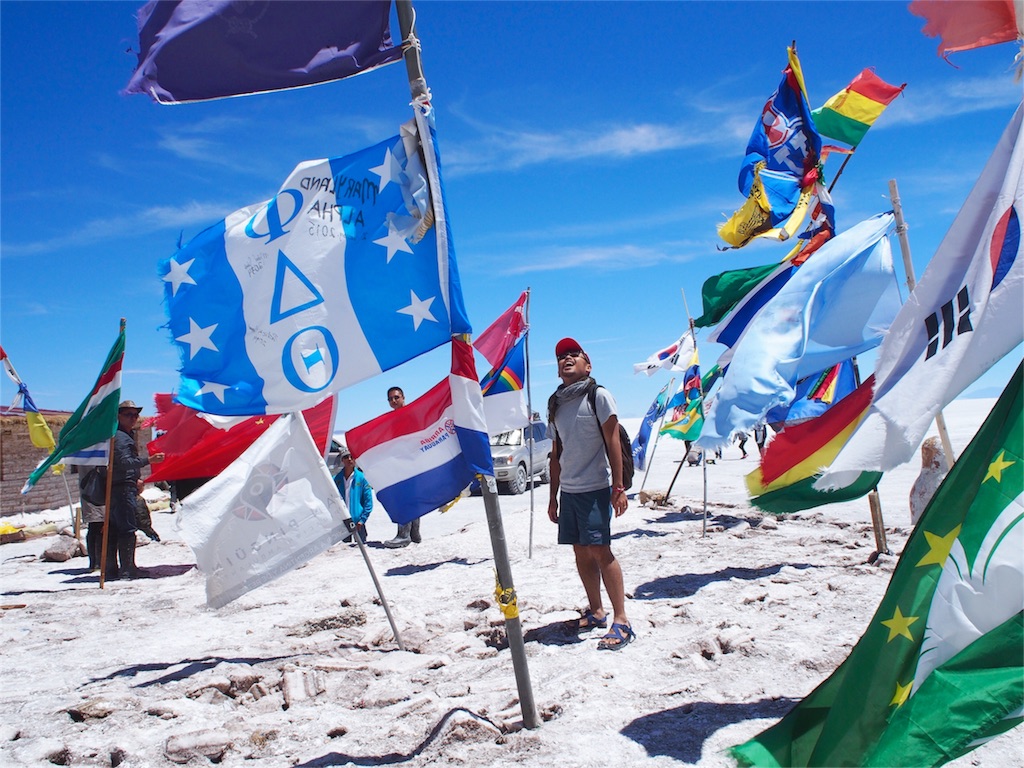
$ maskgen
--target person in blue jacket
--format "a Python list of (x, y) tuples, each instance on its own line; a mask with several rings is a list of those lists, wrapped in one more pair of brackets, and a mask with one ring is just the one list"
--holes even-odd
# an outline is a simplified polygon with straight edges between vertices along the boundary
[[(367, 540), (365, 524), (373, 508), (372, 489), (361, 470), (356, 467), (355, 460), (346, 446), (341, 446), (339, 456), (342, 464), (342, 468), (333, 479), (348, 507), (351, 518), (362, 542)], [(352, 539), (351, 534), (342, 540), (349, 543)]]

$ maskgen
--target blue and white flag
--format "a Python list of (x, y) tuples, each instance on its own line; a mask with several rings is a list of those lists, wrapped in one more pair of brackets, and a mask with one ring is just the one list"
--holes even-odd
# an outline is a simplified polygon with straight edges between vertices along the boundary
[(236, 211), (198, 236), (160, 265), (171, 334), (181, 353), (181, 380), (176, 401), (199, 411), (230, 416), (297, 411), (311, 407), (332, 393), (383, 372), (450, 341), (453, 334), (470, 332), (449, 232), (429, 118), (416, 110), (416, 122), (404, 125), (400, 134), (350, 156), (301, 163), (271, 200)]
[(663, 416), (667, 409), (667, 394), (674, 381), (674, 377), (661, 389), (642, 421), (637, 434), (632, 443), (632, 452), (635, 469), (645, 470), (645, 462), (646, 450), (654, 423)]
[(733, 357), (718, 393), (707, 413), (698, 446), (711, 450), (727, 443), (737, 433), (748, 432), (763, 419), (771, 407), (792, 403), (797, 380), (877, 346), (900, 309), (900, 300), (887, 233), (895, 218), (891, 212), (872, 217), (824, 244), (789, 280), (783, 288), (757, 313), (733, 350)]
[(449, 503), (468, 487), (477, 474), (494, 475), (484, 411), (483, 399), (476, 375), (472, 346), (455, 338), (452, 342), (452, 373), (422, 396), (404, 407), (387, 413), (346, 432), (347, 444), (373, 487), (378, 499), (394, 522), (404, 524)]

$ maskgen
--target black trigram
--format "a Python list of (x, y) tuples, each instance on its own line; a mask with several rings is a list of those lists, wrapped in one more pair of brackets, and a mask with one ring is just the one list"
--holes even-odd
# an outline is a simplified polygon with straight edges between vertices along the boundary
[(965, 285), (958, 293), (955, 299), (957, 317), (954, 321), (954, 300), (944, 303), (939, 311), (925, 318), (925, 325), (929, 340), (925, 360), (931, 358), (938, 352), (941, 332), (941, 345), (943, 349), (953, 340), (954, 332), (958, 335), (973, 330), (970, 318), (969, 298), (968, 289)]

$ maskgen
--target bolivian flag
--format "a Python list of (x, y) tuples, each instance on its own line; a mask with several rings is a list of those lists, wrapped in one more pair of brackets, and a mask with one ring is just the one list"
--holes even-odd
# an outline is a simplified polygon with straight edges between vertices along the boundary
[(875, 488), (882, 473), (864, 471), (852, 485), (834, 492), (817, 491), (812, 487), (817, 475), (833, 461), (865, 416), (871, 403), (874, 384), (874, 375), (820, 416), (784, 429), (770, 443), (759, 467), (745, 478), (755, 506), (772, 513), (790, 513), (826, 504), (850, 500), (862, 496)]
[(869, 69), (864, 69), (847, 87), (832, 97), (823, 106), (811, 112), (818, 133), (856, 148), (866, 133), (885, 109), (906, 87), (906, 83), (897, 87), (884, 82)]

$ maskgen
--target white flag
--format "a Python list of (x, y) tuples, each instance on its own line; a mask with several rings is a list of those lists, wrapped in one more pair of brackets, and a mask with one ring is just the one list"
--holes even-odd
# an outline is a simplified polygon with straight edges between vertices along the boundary
[(688, 329), (676, 342), (661, 350), (654, 353), (644, 362), (633, 365), (635, 374), (642, 372), (649, 376), (653, 375), (658, 370), (663, 368), (674, 371), (685, 371), (689, 360), (695, 349), (694, 340), (691, 333)]
[(875, 374), (877, 383), (869, 415), (815, 486), (820, 490), (844, 487), (862, 470), (887, 471), (911, 459), (938, 412), (1024, 339), (1024, 260), (1021, 248), (1021, 221), (1024, 216), (1024, 142), (1022, 138), (1022, 105), (1017, 110), (996, 149), (911, 296), (901, 310), (881, 346)]
[(344, 521), (350, 515), (303, 419), (291, 413), (276, 420), (244, 453), (215, 478), (186, 498), (177, 521), (177, 529), (195, 554), (199, 570), (207, 576), (207, 604), (215, 609), (282, 575), (330, 547), (348, 534)]

